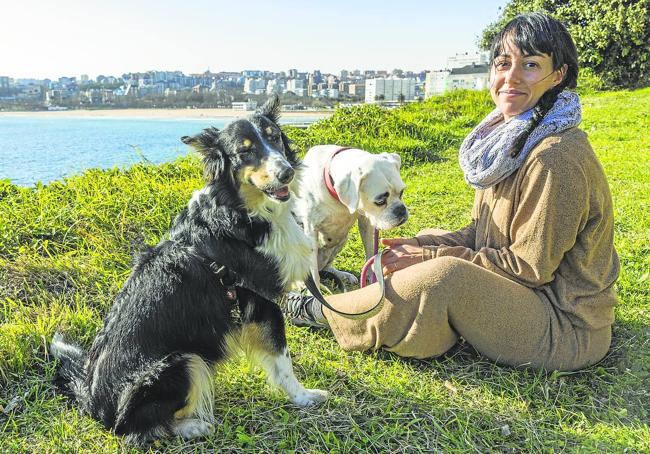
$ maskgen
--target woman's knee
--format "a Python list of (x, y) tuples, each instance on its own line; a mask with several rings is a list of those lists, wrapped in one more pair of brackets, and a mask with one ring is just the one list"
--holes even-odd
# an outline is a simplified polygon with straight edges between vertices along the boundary
[(453, 288), (464, 287), (469, 280), (476, 279), (476, 271), (477, 266), (465, 260), (455, 257), (444, 256), (428, 261), (430, 269), (430, 282), (435, 285), (444, 287), (446, 290)]

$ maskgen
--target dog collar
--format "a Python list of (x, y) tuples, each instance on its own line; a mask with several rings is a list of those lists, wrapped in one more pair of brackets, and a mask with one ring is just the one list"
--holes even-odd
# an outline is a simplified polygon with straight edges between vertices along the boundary
[(351, 149), (353, 147), (340, 147), (332, 153), (326, 162), (324, 168), (323, 173), (323, 177), (324, 183), (330, 195), (335, 199), (340, 202), (341, 201), (334, 187), (334, 183), (332, 177), (330, 173), (330, 168), (331, 162), (336, 155), (341, 152), (345, 150)]

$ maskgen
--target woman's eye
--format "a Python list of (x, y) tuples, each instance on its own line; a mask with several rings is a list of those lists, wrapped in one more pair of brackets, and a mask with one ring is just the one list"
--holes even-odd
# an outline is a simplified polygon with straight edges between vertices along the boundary
[(526, 68), (531, 69), (539, 67), (538, 63), (534, 62), (528, 62), (525, 64)]

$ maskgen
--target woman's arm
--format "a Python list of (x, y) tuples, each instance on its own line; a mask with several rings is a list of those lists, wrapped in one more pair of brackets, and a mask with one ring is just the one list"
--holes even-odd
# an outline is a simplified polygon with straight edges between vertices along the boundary
[(432, 251), (433, 257), (452, 256), (464, 259), (530, 287), (537, 287), (552, 281), (555, 273), (565, 253), (573, 247), (579, 233), (584, 226), (589, 212), (588, 189), (589, 182), (582, 167), (575, 159), (559, 159), (558, 153), (546, 153), (537, 158), (526, 170), (526, 174), (521, 183), (519, 203), (509, 228), (510, 246), (497, 249), (484, 247), (476, 251), (468, 247), (440, 245)]
[(448, 232), (423, 231), (414, 237), (417, 241), (418, 245), (423, 246), (428, 245), (435, 246), (439, 245), (454, 246), (461, 246), (474, 249), (475, 245), (475, 237), (476, 231), (474, 219), (472, 222), (466, 226), (456, 231)]

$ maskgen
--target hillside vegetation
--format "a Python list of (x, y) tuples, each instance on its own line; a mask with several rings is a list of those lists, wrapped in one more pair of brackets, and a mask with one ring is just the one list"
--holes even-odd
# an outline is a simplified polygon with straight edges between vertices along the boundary
[[(585, 95), (583, 99), (585, 129), (606, 171), (615, 201), (616, 245), (622, 263), (612, 349), (603, 362), (578, 373), (548, 373), (500, 367), (478, 355), (470, 346), (461, 343), (440, 359), (406, 360), (384, 352), (343, 353), (330, 334), (292, 327), (287, 329), (297, 375), (307, 386), (329, 389), (333, 397), (320, 408), (300, 409), (288, 404), (283, 394), (268, 387), (262, 374), (242, 359), (226, 365), (216, 375), (216, 433), (208, 439), (185, 442), (176, 438), (150, 447), (165, 452), (271, 451), (284, 450), (335, 452), (386, 451), (504, 451), (650, 452), (650, 142), (647, 137), (650, 126), (650, 89)], [(116, 293), (129, 274), (133, 254), (162, 239), (174, 216), (202, 183), (199, 159), (192, 155), (162, 166), (137, 165), (127, 170), (92, 171), (54, 183), (24, 189), (0, 180), (0, 452), (136, 452), (55, 393), (51, 383), (54, 367), (45, 350), (56, 329), (88, 347)], [(404, 159), (403, 176), (408, 185), (405, 198), (412, 214), (408, 223), (390, 235), (412, 235), (424, 227), (457, 228), (467, 224), (474, 193), (463, 181), (455, 154), (464, 135), (492, 108), (486, 93), (458, 92), (388, 112), (373, 105), (339, 110), (331, 117), (303, 130), (287, 128), (296, 146), (303, 151), (312, 144), (334, 142), (379, 151), (398, 151)], [(362, 246), (355, 232), (335, 265), (357, 273), (362, 264)]]

